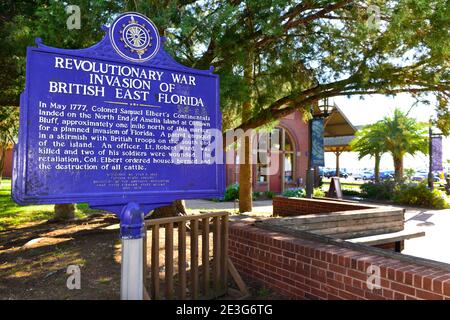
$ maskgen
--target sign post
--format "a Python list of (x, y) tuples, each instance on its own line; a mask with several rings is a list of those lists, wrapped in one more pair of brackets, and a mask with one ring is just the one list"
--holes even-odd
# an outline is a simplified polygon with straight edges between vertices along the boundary
[(28, 47), (27, 52), (26, 79), (25, 91), (21, 94), (19, 136), (14, 155), (12, 197), (19, 204), (87, 203), (92, 207), (114, 212), (121, 220), (120, 229), (123, 248), (121, 294), (122, 299), (142, 299), (143, 284), (142, 255), (144, 228), (144, 216), (153, 209), (182, 199), (222, 197), (224, 189), (224, 173), (221, 126), (221, 115), (219, 107), (219, 77), (210, 70), (197, 70), (178, 64), (164, 49), (164, 38), (160, 37), (156, 27), (147, 17), (130, 11), (117, 17), (100, 42), (89, 48), (74, 50), (54, 48), (45, 45), (37, 38), (37, 47)]
[(121, 280), (121, 300), (142, 300), (143, 296), (143, 276), (143, 244), (145, 228), (144, 227), (144, 213), (136, 203), (129, 203), (123, 210), (120, 219), (120, 234), (122, 241)]

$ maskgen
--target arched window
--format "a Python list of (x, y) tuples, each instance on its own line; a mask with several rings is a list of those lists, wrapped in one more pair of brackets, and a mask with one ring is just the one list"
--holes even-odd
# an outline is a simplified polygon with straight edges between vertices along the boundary
[(270, 172), (270, 167), (271, 162), (270, 155), (271, 157), (270, 149), (275, 150), (273, 149), (279, 150), (280, 146), (279, 139), (272, 139), (275, 137), (279, 137), (280, 132), (280, 128), (275, 128), (268, 134), (265, 132), (260, 132), (258, 135), (258, 144), (256, 152), (257, 159), (256, 170), (256, 177), (258, 183), (267, 183), (269, 178)]
[[(256, 178), (258, 183), (265, 183), (269, 182), (269, 179), (279, 179), (278, 186), (279, 189), (283, 185), (295, 183), (295, 146), (294, 141), (291, 136), (287, 131), (287, 130), (281, 127), (277, 127), (272, 130), (269, 139), (272, 145), (258, 143), (258, 151), (257, 155), (258, 159), (256, 169)], [(272, 172), (272, 170), (268, 170), (268, 163), (274, 164), (275, 161), (278, 168), (277, 172)], [(266, 161), (266, 157), (270, 157), (270, 162)], [(267, 176), (267, 172), (271, 172), (271, 173)], [(272, 152), (269, 152), (270, 148)]]
[(284, 142), (282, 147), (284, 163), (284, 183), (286, 184), (290, 183), (294, 183), (294, 176), (295, 178), (294, 171), (295, 167), (294, 154), (294, 145), (290, 135), (286, 130), (283, 130), (283, 140)]

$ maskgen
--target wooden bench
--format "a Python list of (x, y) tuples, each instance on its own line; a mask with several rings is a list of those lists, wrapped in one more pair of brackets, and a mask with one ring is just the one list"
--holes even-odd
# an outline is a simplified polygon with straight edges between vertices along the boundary
[(425, 236), (425, 232), (421, 231), (402, 230), (402, 231), (391, 233), (382, 234), (362, 237), (357, 238), (347, 239), (348, 242), (363, 244), (372, 246), (376, 246), (391, 243), (395, 243), (395, 252), (401, 252), (401, 245), (404, 240), (406, 240), (420, 237)]
[(303, 215), (269, 219), (261, 222), (263, 224), (274, 225), (296, 230), (305, 231), (340, 239), (347, 239), (399, 232), (404, 229), (404, 209), (387, 207), (374, 207), (365, 209), (331, 212), (331, 213)]

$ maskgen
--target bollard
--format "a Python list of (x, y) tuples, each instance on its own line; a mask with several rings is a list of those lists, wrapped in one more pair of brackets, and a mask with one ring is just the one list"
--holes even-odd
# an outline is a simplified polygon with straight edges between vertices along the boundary
[(143, 300), (143, 242), (145, 229), (144, 226), (144, 213), (140, 208), (138, 204), (133, 202), (126, 205), (120, 214), (120, 235), (122, 242), (121, 280), (121, 300)]
[(313, 197), (314, 187), (314, 170), (315, 169), (311, 168), (307, 170), (306, 185), (306, 198), (311, 198)]

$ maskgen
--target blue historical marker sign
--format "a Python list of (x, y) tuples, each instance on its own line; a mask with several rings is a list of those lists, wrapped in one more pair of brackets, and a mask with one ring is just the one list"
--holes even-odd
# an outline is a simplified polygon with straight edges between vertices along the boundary
[(139, 13), (126, 13), (116, 19), (99, 43), (87, 49), (71, 50), (48, 47), (37, 40), (37, 47), (29, 47), (27, 51), (26, 86), (21, 98), (19, 141), (15, 151), (13, 182), (13, 199), (20, 204), (67, 203), (84, 202), (119, 214), (125, 205), (136, 202), (145, 211), (168, 204), (177, 199), (216, 197), (223, 195), (224, 183), (221, 128), (221, 116), (219, 108), (219, 78), (209, 70), (197, 70), (178, 64), (165, 51), (156, 27), (149, 19)]

